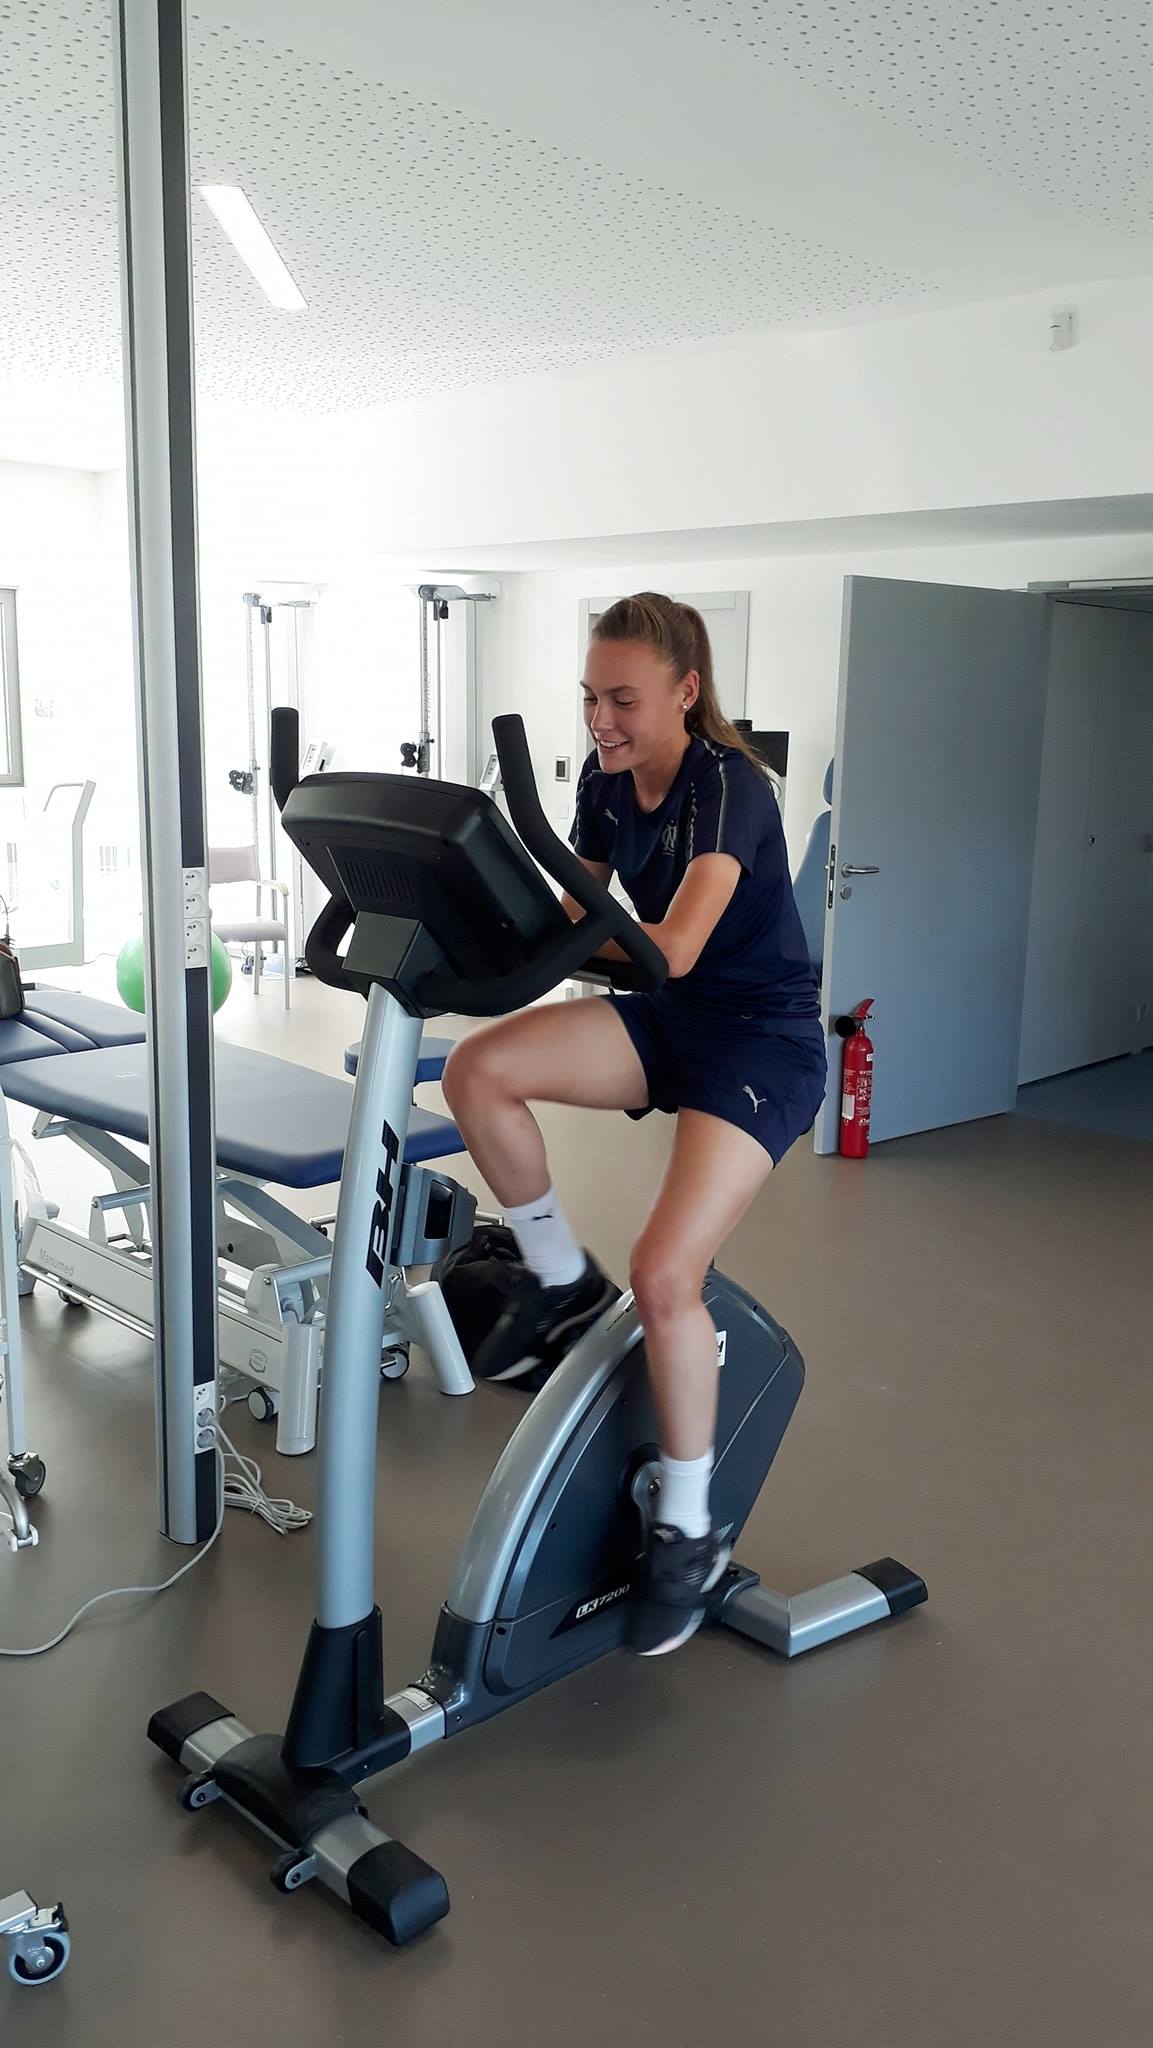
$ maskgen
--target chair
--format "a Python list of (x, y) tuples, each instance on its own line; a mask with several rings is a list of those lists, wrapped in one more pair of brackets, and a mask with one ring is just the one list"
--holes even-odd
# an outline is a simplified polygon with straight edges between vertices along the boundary
[[(794, 894), (808, 948), (810, 958), (819, 986), (821, 981), (825, 922), (827, 902), (831, 809), (827, 808), (814, 820), (793, 884)], [(831, 806), (833, 785), (834, 763), (830, 761), (824, 778), (823, 793), (825, 804)]]
[(209, 888), (246, 882), (255, 884), (257, 913), (260, 906), (260, 892), (265, 888), (282, 896), (282, 920), (254, 916), (222, 922), (213, 917), (212, 928), (224, 943), (251, 943), (253, 947), (253, 991), (259, 993), (263, 945), (277, 943), (283, 946), (285, 1008), (290, 1009), (294, 964), (290, 957), (289, 890), (284, 882), (260, 876), (257, 847), (250, 845), (211, 848), (209, 852)]

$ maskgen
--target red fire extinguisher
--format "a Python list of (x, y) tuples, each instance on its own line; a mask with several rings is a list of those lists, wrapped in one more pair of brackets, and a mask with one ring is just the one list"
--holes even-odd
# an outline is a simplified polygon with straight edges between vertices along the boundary
[(852, 1014), (835, 1019), (835, 1029), (846, 1041), (844, 1048), (839, 1149), (843, 1156), (862, 1160), (868, 1155), (873, 1073), (874, 1048), (865, 1028), (874, 998), (869, 998), (858, 1005)]

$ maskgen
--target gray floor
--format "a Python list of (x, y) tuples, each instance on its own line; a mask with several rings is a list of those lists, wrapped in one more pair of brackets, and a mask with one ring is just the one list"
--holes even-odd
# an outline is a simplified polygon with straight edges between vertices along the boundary
[[(292, 2041), (495, 2048), (513, 2038), (558, 2048), (721, 2041), (823, 2048), (1148, 2048), (1153, 2038), (1153, 1718), (1149, 1173), (1143, 1147), (1045, 1123), (1008, 1118), (883, 1148), (863, 1168), (795, 1151), (733, 1239), (724, 1263), (792, 1328), (808, 1360), (810, 1383), (740, 1551), (788, 1590), (891, 1550), (925, 1573), (932, 1604), (898, 1623), (784, 1667), (732, 1637), (701, 1639), (668, 1661), (596, 1667), (368, 1789), (370, 1810), (448, 1874), (453, 1916), (411, 1951), (382, 1948), (322, 1892), (281, 1899), (267, 1885), (268, 1848), (218, 1809), (191, 1820), (176, 1805), (177, 1773), (143, 1741), (152, 1707), (204, 1684), (259, 1727), (279, 1724), (310, 1610), (311, 1536), (280, 1538), (234, 1514), (210, 1557), (164, 1598), (111, 1609), (46, 1659), (0, 1666), (3, 1880), (66, 1900), (75, 1928), (73, 1963), (56, 1985), (31, 1993), (0, 1985), (3, 2038), (79, 2048)], [(153, 1533), (149, 1354), (116, 1328), (39, 1294), (25, 1308), (36, 1444), (50, 1461), (39, 1552), (0, 1563), (4, 1643), (40, 1640), (103, 1585), (162, 1576), (181, 1560)], [(382, 1394), (379, 1568), (394, 1684), (420, 1668), (456, 1544), (519, 1401), (498, 1389), (447, 1402), (417, 1370)], [(556, 1174), (582, 1232), (619, 1270), (660, 1166), (667, 1127), (558, 1111), (546, 1116)], [(287, 1027), (272, 991), (234, 994), (220, 1022), (225, 1033), (336, 1069), (358, 1009), (311, 986)], [(260, 1428), (242, 1415), (236, 1430), (283, 1492), (311, 1501), (312, 1460), (280, 1464)]]
[(1017, 1097), (1017, 1113), (1146, 1142), (1153, 1141), (1153, 1050), (1136, 1057), (1123, 1057), (1022, 1086)]

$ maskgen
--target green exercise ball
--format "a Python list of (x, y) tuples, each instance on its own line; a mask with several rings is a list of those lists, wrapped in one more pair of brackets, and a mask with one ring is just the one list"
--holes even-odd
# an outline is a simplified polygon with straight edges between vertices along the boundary
[(116, 962), (116, 981), (121, 1000), (132, 1010), (143, 1013), (145, 1009), (145, 1001), (143, 975), (143, 942), (139, 936), (126, 942), (119, 952)]
[[(141, 1013), (145, 1011), (143, 952), (143, 939), (137, 935), (123, 946), (116, 960), (116, 977), (118, 992), (127, 1007)], [(229, 994), (232, 983), (232, 963), (225, 946), (214, 932), (211, 938), (212, 1009), (214, 1013), (220, 1009)]]
[(230, 993), (233, 976), (232, 962), (225, 945), (214, 932), (211, 937), (211, 977), (213, 1014), (220, 1009)]

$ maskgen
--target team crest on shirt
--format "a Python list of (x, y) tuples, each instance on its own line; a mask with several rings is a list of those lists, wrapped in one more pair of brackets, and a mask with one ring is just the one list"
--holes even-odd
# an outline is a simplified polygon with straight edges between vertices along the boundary
[(670, 856), (674, 854), (677, 846), (678, 832), (677, 822), (673, 821), (666, 825), (662, 833), (662, 847), (665, 854)]

